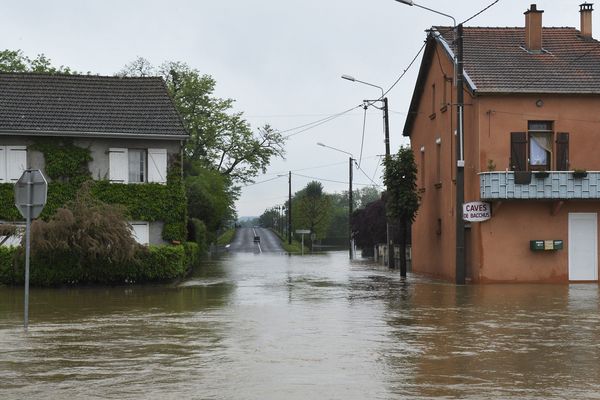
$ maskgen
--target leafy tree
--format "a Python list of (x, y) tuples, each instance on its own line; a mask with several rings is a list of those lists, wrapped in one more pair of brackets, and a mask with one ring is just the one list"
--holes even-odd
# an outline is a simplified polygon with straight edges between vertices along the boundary
[(69, 74), (74, 73), (70, 68), (62, 66), (57, 67), (53, 66), (51, 60), (43, 54), (40, 54), (32, 59), (27, 56), (20, 50), (7, 50), (0, 51), (0, 72), (28, 72)]
[(253, 131), (241, 112), (231, 112), (234, 100), (217, 98), (214, 94), (216, 82), (211, 76), (204, 74), (182, 62), (168, 62), (155, 69), (147, 60), (139, 57), (118, 73), (122, 76), (141, 76), (158, 75), (163, 77), (179, 112), (191, 137), (186, 144), (185, 155), (187, 159), (202, 162), (206, 168), (213, 169), (230, 178), (233, 183), (249, 183), (261, 172), (265, 173), (272, 157), (283, 157), (285, 153), (284, 147), (285, 139), (281, 134), (268, 125)]
[(279, 229), (279, 225), (281, 220), (281, 217), (278, 209), (274, 207), (264, 211), (259, 218), (258, 222), (262, 227), (275, 229)]
[(184, 180), (188, 201), (188, 214), (190, 218), (196, 218), (203, 221), (210, 233), (207, 238), (212, 242), (216, 239), (214, 236), (219, 229), (224, 227), (228, 222), (235, 221), (235, 202), (239, 195), (239, 190), (231, 185), (229, 177), (223, 175), (214, 170), (205, 168), (200, 162), (185, 162), (185, 168), (187, 172)]
[(364, 208), (369, 204), (380, 199), (381, 195), (381, 191), (376, 188), (378, 187), (372, 186), (365, 186), (359, 190), (354, 192), (353, 198), (357, 199), (358, 204), (357, 204), (356, 208)]
[(407, 147), (401, 147), (396, 155), (386, 158), (384, 162), (385, 169), (384, 176), (384, 182), (387, 188), (387, 198), (386, 207), (388, 216), (399, 222), (400, 226), (400, 244), (401, 248), (400, 265), (401, 275), (406, 277), (406, 259), (405, 254), (408, 228), (414, 220), (419, 206), (419, 197), (416, 184), (417, 174), (417, 169), (412, 150)]
[(363, 256), (373, 256), (374, 245), (386, 242), (386, 211), (384, 199), (378, 199), (368, 204), (364, 207), (353, 212), (351, 220), (352, 231), (356, 246), (362, 249)]
[(317, 238), (323, 238), (329, 225), (331, 214), (331, 198), (323, 192), (323, 187), (321, 183), (317, 181), (312, 181), (307, 184), (305, 188), (295, 194), (292, 204), (292, 215), (294, 219), (293, 226), (302, 229), (309, 229), (316, 234)]

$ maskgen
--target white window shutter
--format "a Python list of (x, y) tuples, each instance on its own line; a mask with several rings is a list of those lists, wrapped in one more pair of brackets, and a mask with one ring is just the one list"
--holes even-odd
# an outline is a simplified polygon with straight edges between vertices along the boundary
[(109, 148), (109, 181), (116, 183), (128, 183), (128, 150), (125, 148)]
[(4, 146), (0, 146), (0, 183), (6, 183), (7, 181), (7, 173), (6, 154), (6, 147)]
[(24, 171), (27, 167), (27, 150), (26, 146), (6, 146), (6, 174), (7, 182), (16, 182), (20, 178)]
[(148, 149), (148, 182), (167, 183), (167, 149)]
[(144, 245), (149, 245), (149, 226), (148, 222), (130, 222), (131, 231), (133, 236), (137, 243)]

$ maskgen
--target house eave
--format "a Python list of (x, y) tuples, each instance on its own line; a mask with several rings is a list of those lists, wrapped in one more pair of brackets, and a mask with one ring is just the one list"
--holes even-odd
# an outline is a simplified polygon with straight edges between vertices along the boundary
[(165, 134), (142, 134), (130, 133), (108, 132), (79, 132), (59, 131), (37, 130), (16, 130), (0, 129), (0, 135), (23, 136), (57, 137), (99, 138), (124, 139), (147, 139), (170, 140), (185, 140), (189, 139), (189, 135), (177, 135), (173, 134), (169, 135)]

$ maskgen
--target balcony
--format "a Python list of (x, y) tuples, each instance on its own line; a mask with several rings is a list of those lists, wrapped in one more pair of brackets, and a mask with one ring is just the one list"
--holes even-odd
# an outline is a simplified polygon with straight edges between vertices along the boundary
[(582, 199), (600, 199), (600, 171), (587, 172), (587, 176), (581, 178), (574, 176), (572, 171), (547, 171), (547, 177), (541, 177), (534, 172), (529, 183), (515, 183), (515, 174), (512, 170), (504, 172), (480, 172), (480, 194), (482, 200), (511, 200), (515, 199), (534, 200), (559, 200)]

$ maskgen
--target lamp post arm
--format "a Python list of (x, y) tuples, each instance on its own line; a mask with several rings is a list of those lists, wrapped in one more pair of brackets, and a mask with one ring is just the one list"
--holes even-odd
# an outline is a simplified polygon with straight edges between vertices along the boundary
[(381, 98), (385, 97), (384, 96), (384, 89), (381, 87), (377, 85), (373, 84), (363, 81), (356, 79), (353, 80), (355, 81), (366, 85), (380, 89), (381, 93)]
[(440, 15), (445, 16), (452, 19), (453, 21), (453, 26), (456, 27), (456, 21), (454, 17), (452, 16), (441, 12), (424, 6), (415, 3), (411, 4), (419, 8), (421, 8)]

